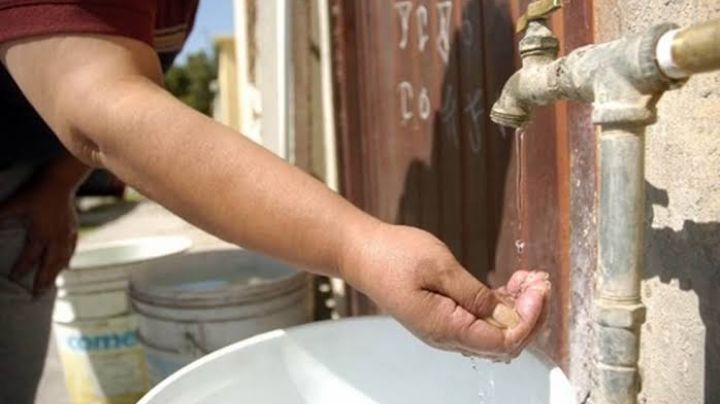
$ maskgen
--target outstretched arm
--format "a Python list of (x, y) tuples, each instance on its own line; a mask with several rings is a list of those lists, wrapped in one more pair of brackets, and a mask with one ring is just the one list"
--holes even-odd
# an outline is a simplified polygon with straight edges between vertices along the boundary
[(502, 358), (518, 354), (536, 327), (545, 307), (549, 285), (542, 275), (519, 273), (505, 298), (515, 303), (520, 323), (509, 329), (489, 325), (487, 317), (505, 324), (517, 322), (516, 313), (498, 301), (498, 296), (465, 271), (442, 243), (429, 234), (416, 229), (385, 224), (365, 214), (309, 176), (244, 137), (183, 105), (160, 87), (160, 67), (154, 51), (142, 42), (120, 37), (93, 35), (66, 35), (31, 39), (11, 44), (2, 50), (3, 61), (25, 94), (69, 150), (86, 164), (107, 168), (129, 184), (196, 225), (224, 239), (328, 275), (339, 276), (368, 295), (426, 341), (441, 347)]

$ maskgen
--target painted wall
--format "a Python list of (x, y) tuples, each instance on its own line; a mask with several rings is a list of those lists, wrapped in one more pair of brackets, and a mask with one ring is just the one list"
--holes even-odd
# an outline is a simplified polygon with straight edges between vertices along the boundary
[(213, 107), (213, 117), (220, 122), (236, 130), (240, 131), (240, 105), (238, 102), (238, 87), (235, 44), (234, 37), (226, 36), (215, 38), (215, 44), (217, 52), (218, 63), (217, 82), (217, 92), (215, 101)]
[[(659, 122), (649, 130), (646, 143), (647, 219), (645, 278), (643, 285), (643, 299), (648, 308), (647, 321), (642, 330), (641, 343), (641, 367), (643, 387), (639, 402), (656, 404), (671, 403), (720, 403), (720, 73), (693, 77), (683, 89), (666, 94), (659, 106)], [(720, 17), (720, 0), (603, 0), (595, 2), (596, 34), (597, 41), (607, 41), (632, 32), (637, 32), (660, 22), (671, 21), (683, 25)]]
[(281, 157), (292, 159), (288, 152), (291, 148), (288, 144), (288, 139), (292, 139), (291, 128), (288, 124), (289, 114), (289, 84), (292, 79), (290, 61), (288, 57), (289, 16), (292, 11), (292, 3), (287, 0), (262, 1), (258, 0), (234, 0), (235, 33), (238, 83), (240, 91), (240, 129), (244, 134)]

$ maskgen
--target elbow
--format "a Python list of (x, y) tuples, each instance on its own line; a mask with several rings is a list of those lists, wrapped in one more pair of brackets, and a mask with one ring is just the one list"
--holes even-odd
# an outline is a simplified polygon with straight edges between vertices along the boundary
[(138, 96), (140, 87), (158, 86), (143, 76), (129, 76), (120, 78), (96, 80), (81, 75), (77, 75), (59, 87), (51, 126), (65, 147), (78, 159), (89, 166), (106, 168), (105, 160), (116, 151), (123, 134), (132, 130), (132, 114), (142, 103)]

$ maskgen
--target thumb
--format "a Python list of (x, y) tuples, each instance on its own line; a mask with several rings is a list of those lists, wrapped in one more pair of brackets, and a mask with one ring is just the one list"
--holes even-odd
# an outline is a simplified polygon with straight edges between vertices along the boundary
[(439, 288), (438, 292), (450, 298), (475, 316), (486, 321), (492, 325), (503, 329), (515, 327), (520, 321), (518, 313), (512, 308), (501, 301), (494, 292), (459, 265), (455, 269), (447, 271), (435, 286)]

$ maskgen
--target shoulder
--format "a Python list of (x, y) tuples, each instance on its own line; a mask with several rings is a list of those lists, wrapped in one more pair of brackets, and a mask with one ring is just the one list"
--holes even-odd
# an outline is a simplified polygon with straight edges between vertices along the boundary
[(0, 0), (0, 44), (31, 37), (58, 34), (101, 34), (122, 36), (141, 41), (162, 52), (179, 49), (191, 28), (198, 2), (193, 0), (80, 0), (59, 2), (50, 0), (45, 1), (31, 0)]

